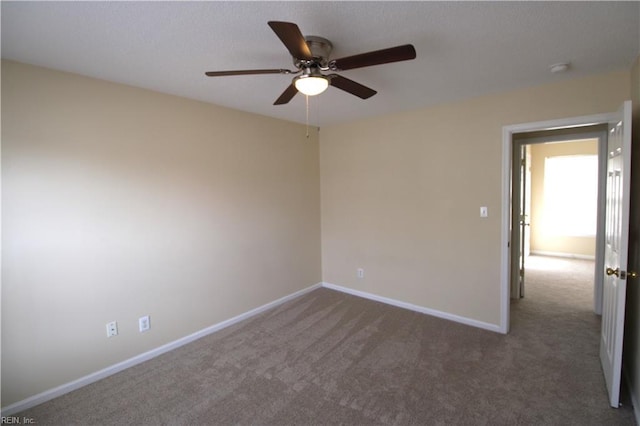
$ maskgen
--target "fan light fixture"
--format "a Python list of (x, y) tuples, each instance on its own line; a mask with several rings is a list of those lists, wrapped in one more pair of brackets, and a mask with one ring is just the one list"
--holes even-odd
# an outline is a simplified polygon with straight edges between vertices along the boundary
[(317, 95), (325, 91), (328, 87), (329, 83), (326, 77), (322, 76), (306, 75), (301, 75), (296, 77), (294, 81), (294, 85), (298, 91), (306, 95), (311, 96)]

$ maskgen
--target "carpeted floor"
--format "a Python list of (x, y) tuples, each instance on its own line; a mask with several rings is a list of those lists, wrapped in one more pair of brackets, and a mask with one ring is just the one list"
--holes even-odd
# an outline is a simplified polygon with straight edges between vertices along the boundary
[(379, 425), (634, 425), (633, 412), (628, 405), (618, 409), (609, 408), (598, 356), (599, 319), (591, 310), (592, 262), (557, 260), (550, 263), (531, 261), (527, 281), (527, 298), (511, 303), (512, 326), (509, 336), (497, 334), (321, 288), (275, 309), (108, 378), (19, 414), (33, 419), (40, 425), (226, 425), (231, 424), (310, 425), (314, 424)]

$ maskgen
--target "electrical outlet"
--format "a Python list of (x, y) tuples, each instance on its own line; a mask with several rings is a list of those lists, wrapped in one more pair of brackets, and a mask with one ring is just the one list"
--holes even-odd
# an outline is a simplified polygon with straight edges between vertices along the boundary
[(150, 318), (148, 315), (139, 318), (139, 330), (140, 332), (144, 332), (150, 329)]
[(364, 269), (362, 268), (358, 268), (357, 271), (357, 276), (359, 279), (363, 279), (364, 277)]
[(119, 335), (118, 334), (117, 322), (115, 321), (106, 323), (107, 337), (111, 337)]

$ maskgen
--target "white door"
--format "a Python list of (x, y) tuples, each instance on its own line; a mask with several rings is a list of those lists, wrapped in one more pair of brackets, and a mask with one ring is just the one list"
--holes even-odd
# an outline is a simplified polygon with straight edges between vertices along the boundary
[(529, 232), (530, 194), (530, 179), (531, 179), (529, 145), (522, 145), (521, 149), (520, 188), (520, 208), (519, 231), (520, 243), (519, 266), (519, 297), (522, 298), (525, 296), (525, 260), (528, 255), (529, 241)]
[(605, 228), (605, 266), (603, 286), (603, 299), (600, 350), (600, 356), (611, 406), (618, 407), (619, 403), (622, 357), (626, 288), (629, 217), (631, 148), (631, 101), (626, 101), (613, 122), (609, 123), (609, 131), (607, 145), (607, 168)]
[(511, 264), (510, 268), (511, 272), (511, 299), (518, 299), (524, 297), (525, 261), (526, 227), (526, 221), (525, 221), (527, 205), (527, 200), (526, 196), (528, 183), (527, 180), (527, 166), (526, 145), (521, 143), (517, 143), (513, 150), (512, 188), (511, 237)]
[(523, 253), (525, 258), (530, 255), (531, 227), (530, 229), (532, 195), (531, 188), (531, 165), (532, 161), (531, 154), (531, 145), (527, 144), (525, 147), (524, 157), (525, 155), (525, 164), (524, 177), (525, 183), (522, 190), (524, 199), (523, 203), (524, 207), (523, 211), (524, 215), (523, 219), (524, 223), (524, 229), (523, 233), (524, 243)]

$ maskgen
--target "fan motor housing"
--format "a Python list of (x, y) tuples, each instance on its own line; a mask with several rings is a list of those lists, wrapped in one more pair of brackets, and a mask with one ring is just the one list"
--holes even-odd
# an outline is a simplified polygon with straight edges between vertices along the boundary
[[(313, 63), (325, 69), (328, 65), (329, 57), (333, 47), (331, 42), (325, 38), (317, 36), (305, 36), (305, 40), (311, 52), (314, 59)], [(300, 69), (310, 65), (309, 61), (307, 61), (297, 58), (293, 58), (293, 62), (296, 67)]]

